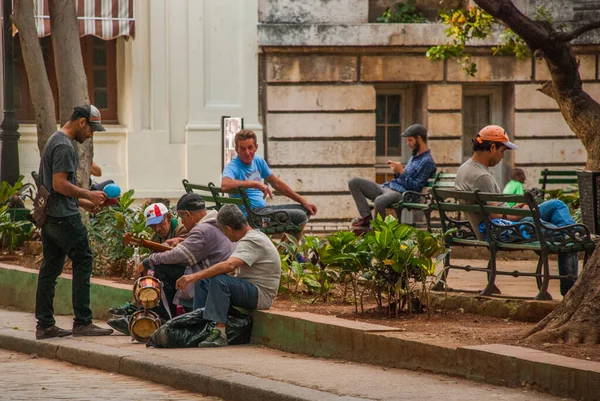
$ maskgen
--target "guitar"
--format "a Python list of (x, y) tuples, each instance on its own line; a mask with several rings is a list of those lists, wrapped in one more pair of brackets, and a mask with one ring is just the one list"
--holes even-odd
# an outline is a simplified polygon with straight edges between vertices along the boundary
[(126, 233), (123, 239), (124, 243), (128, 245), (142, 246), (156, 252), (163, 252), (168, 251), (173, 249), (171, 246), (135, 237), (132, 233)]

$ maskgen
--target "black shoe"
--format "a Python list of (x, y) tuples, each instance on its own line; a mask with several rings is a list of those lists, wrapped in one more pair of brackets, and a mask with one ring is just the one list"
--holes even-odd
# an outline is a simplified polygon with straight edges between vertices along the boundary
[(91, 323), (85, 325), (74, 325), (72, 331), (74, 336), (105, 336), (109, 335), (113, 333), (113, 329), (105, 329), (97, 326)]
[(41, 339), (53, 338), (58, 337), (65, 337), (71, 335), (73, 331), (69, 330), (62, 329), (56, 326), (52, 326), (47, 328), (36, 328), (36, 339), (40, 340)]
[(130, 302), (128, 302), (123, 305), (118, 307), (115, 307), (108, 310), (108, 313), (115, 315), (122, 315), (120, 316), (130, 315), (134, 313), (134, 312), (138, 310), (138, 306)]
[(128, 336), (130, 335), (129, 328), (129, 322), (130, 316), (126, 316), (124, 317), (116, 318), (112, 318), (108, 319), (106, 323), (112, 328), (117, 331)]

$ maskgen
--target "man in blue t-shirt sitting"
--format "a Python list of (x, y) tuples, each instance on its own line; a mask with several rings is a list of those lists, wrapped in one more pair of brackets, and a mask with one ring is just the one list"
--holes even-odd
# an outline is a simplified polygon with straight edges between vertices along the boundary
[[(244, 129), (235, 134), (235, 148), (238, 156), (228, 163), (223, 172), (221, 184), (221, 188), (226, 191), (233, 190), (240, 186), (245, 188), (253, 209), (258, 212), (269, 210), (285, 210), (289, 215), (292, 223), (302, 227), (308, 222), (308, 215), (316, 215), (317, 207), (299, 195), (280, 179), (271, 173), (267, 163), (261, 156), (256, 154), (258, 147), (255, 133), (250, 130)], [(299, 204), (268, 206), (265, 199), (268, 195), (272, 199), (273, 194), (268, 184), (272, 185), (278, 192), (298, 203)]]

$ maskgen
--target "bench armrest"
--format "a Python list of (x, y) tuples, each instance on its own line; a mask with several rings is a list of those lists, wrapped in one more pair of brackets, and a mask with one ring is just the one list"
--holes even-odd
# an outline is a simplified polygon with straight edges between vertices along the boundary
[[(284, 226), (295, 226), (291, 221), (290, 215), (284, 210), (267, 210), (263, 211), (249, 210), (248, 213), (248, 221), (251, 227), (256, 228), (274, 228)], [(308, 217), (308, 211), (306, 211), (307, 215)]]
[(470, 224), (468, 220), (456, 220), (451, 218), (447, 218), (447, 226), (448, 230), (454, 230), (450, 236), (451, 238), (462, 239), (471, 239), (475, 240), (478, 239)]
[(414, 191), (406, 191), (402, 193), (401, 199), (398, 203), (427, 203), (425, 202), (421, 202), (421, 200), (428, 201), (432, 198), (430, 193), (422, 193)]
[(541, 225), (542, 228), (543, 238), (546, 243), (551, 244), (558, 247), (586, 243), (592, 240), (588, 227), (582, 224), (574, 224), (555, 228), (553, 227), (549, 227), (543, 223)]

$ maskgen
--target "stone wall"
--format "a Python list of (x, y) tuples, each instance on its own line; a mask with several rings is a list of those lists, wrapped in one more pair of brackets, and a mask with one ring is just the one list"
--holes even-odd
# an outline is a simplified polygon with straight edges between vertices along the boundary
[[(497, 87), (503, 99), (499, 104), (505, 109), (500, 114), (505, 127), (520, 149), (506, 157), (506, 165), (500, 179), (514, 166), (525, 168), (529, 186), (536, 186), (542, 168), (569, 169), (584, 167), (586, 151), (564, 121), (554, 101), (536, 90), (548, 77), (547, 66), (531, 59), (520, 61), (510, 57), (477, 56), (478, 74), (468, 78), (455, 61), (435, 62), (427, 60), (423, 53), (352, 48), (264, 48), (264, 98), (267, 139), (267, 158), (275, 173), (297, 191), (315, 202), (319, 208), (318, 220), (346, 221), (357, 213), (347, 190), (347, 181), (354, 176), (375, 179), (375, 96), (379, 88), (408, 87), (418, 94), (412, 97), (410, 123), (421, 122), (429, 128), (429, 145), (440, 170), (454, 172), (462, 164), (463, 102), (464, 89)], [(597, 54), (580, 54), (580, 71), (586, 90), (595, 98), (600, 99), (600, 85), (596, 70)], [(284, 197), (274, 202), (285, 202)]]
[[(375, 148), (375, 91), (372, 85), (360, 84), (359, 79), (359, 56), (340, 54), (335, 55), (265, 54), (266, 98), (262, 100), (266, 106), (267, 157), (272, 170), (296, 191), (315, 203), (319, 210), (317, 219), (338, 220), (344, 220), (350, 217), (349, 213), (353, 208), (352, 200), (347, 191), (347, 183), (352, 177), (359, 176), (374, 180)], [(287, 199), (276, 196), (273, 203), (285, 203)]]

